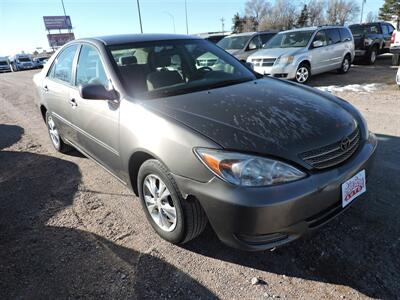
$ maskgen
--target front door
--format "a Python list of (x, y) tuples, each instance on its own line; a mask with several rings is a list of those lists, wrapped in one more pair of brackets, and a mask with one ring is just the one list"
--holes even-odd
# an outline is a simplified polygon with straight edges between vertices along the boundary
[(76, 138), (76, 133), (72, 126), (73, 110), (70, 100), (71, 93), (74, 88), (72, 83), (73, 77), (73, 65), (78, 47), (78, 45), (72, 45), (64, 49), (55, 60), (48, 74), (44, 80), (42, 86), (42, 92), (47, 104), (47, 107), (62, 137), (65, 139), (73, 142)]
[[(327, 70), (328, 69), (329, 59), (329, 53), (327, 45), (327, 39), (326, 35), (325, 30), (319, 30), (314, 37), (313, 41), (310, 46), (311, 62), (312, 73), (315, 74), (323, 72)], [(320, 46), (318, 47), (314, 47), (314, 42), (318, 42), (316, 41), (320, 42)]]
[[(89, 100), (81, 98), (77, 88), (72, 96), (76, 103), (73, 120), (78, 132), (77, 146), (108, 169), (118, 175), (120, 169), (119, 144), (119, 103), (106, 100)], [(92, 84), (100, 84), (108, 88), (110, 82), (105, 70), (98, 51), (95, 47), (87, 44), (83, 44), (79, 54), (76, 71), (76, 87)]]

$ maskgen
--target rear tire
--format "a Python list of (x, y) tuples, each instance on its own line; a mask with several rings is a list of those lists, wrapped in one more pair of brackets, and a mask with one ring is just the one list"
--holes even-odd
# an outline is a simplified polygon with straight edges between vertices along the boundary
[(378, 48), (375, 46), (373, 46), (370, 51), (369, 51), (367, 56), (366, 58), (366, 62), (368, 65), (372, 65), (375, 64), (377, 55), (378, 55)]
[(400, 64), (400, 54), (393, 54), (392, 57), (392, 65), (395, 66), (399, 66)]
[(59, 133), (55, 123), (51, 114), (47, 111), (45, 115), (46, 117), (46, 123), (50, 139), (52, 144), (56, 151), (60, 152), (61, 153), (66, 153), (70, 152), (73, 148), (65, 143), (62, 139)]
[(350, 70), (351, 66), (351, 59), (349, 55), (346, 55), (343, 60), (340, 68), (337, 70), (339, 74), (344, 74), (348, 72)]
[(149, 222), (158, 235), (164, 239), (174, 244), (183, 244), (195, 238), (202, 233), (207, 223), (207, 218), (200, 204), (197, 199), (188, 197), (187, 200), (183, 198), (173, 177), (164, 165), (159, 160), (151, 159), (144, 162), (139, 169), (137, 185), (142, 206)]

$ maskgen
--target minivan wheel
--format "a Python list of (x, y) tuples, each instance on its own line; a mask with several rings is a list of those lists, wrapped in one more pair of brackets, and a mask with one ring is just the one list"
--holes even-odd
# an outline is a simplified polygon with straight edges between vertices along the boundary
[(172, 243), (177, 244), (188, 242), (201, 234), (207, 223), (207, 218), (198, 200), (192, 197), (183, 198), (172, 176), (165, 166), (159, 160), (151, 159), (144, 162), (139, 170), (137, 185), (142, 206), (149, 222), (155, 231), (164, 239)]
[(72, 147), (66, 144), (65, 144), (60, 135), (56, 125), (51, 114), (47, 111), (46, 114), (46, 123), (48, 130), (49, 136), (53, 146), (58, 152), (65, 153), (71, 151)]
[(346, 55), (343, 60), (341, 66), (342, 67), (338, 69), (338, 73), (343, 74), (347, 73), (350, 69), (351, 65), (350, 57), (347, 55)]
[(373, 65), (376, 61), (377, 53), (377, 48), (375, 47), (373, 47), (369, 53), (367, 57), (367, 62), (369, 65)]
[(301, 63), (297, 69), (296, 72), (295, 77), (295, 81), (299, 83), (306, 83), (309, 79), (311, 74), (310, 69), (310, 68), (307, 64), (303, 63)]

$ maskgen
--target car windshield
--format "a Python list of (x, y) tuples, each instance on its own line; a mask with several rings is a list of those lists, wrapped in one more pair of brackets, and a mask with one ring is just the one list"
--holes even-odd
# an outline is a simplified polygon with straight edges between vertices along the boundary
[(244, 35), (242, 36), (231, 36), (223, 38), (222, 40), (217, 43), (218, 46), (226, 50), (233, 49), (231, 50), (236, 50), (243, 49), (251, 37), (251, 35)]
[(0, 65), (7, 65), (9, 64), (5, 61), (0, 61)]
[(256, 75), (238, 61), (218, 47), (205, 40), (174, 40), (172, 41), (159, 41), (111, 46), (107, 47), (114, 61), (114, 66), (117, 70), (123, 84), (129, 94), (134, 97), (144, 99), (164, 97), (225, 86), (239, 83), (256, 79)]
[(315, 31), (311, 30), (307, 30), (309, 31), (295, 31), (277, 34), (273, 37), (265, 44), (263, 48), (265, 49), (276, 48), (299, 48), (306, 47), (311, 37)]
[(29, 62), (32, 60), (29, 58), (21, 57), (23, 58), (18, 58), (18, 61), (21, 62)]

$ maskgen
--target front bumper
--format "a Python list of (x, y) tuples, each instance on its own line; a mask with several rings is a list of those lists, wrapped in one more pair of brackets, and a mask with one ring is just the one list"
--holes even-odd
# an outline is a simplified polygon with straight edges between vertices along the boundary
[(8, 66), (8, 68), (0, 68), (0, 72), (11, 72), (11, 70)]
[(255, 66), (253, 67), (254, 71), (260, 74), (285, 79), (294, 79), (296, 74), (297, 66), (292, 64), (288, 64), (290, 65), (274, 65), (269, 67), (263, 66)]
[(247, 188), (234, 186), (215, 178), (206, 183), (201, 183), (187, 178), (174, 175), (176, 181), (182, 193), (195, 196), (200, 202), (205, 211), (211, 225), (221, 241), (230, 246), (244, 250), (252, 251), (268, 249), (285, 244), (322, 225), (345, 210), (341, 207), (341, 184), (364, 168), (368, 174), (369, 162), (375, 151), (377, 144), (376, 137), (372, 133), (368, 140), (363, 143), (352, 157), (343, 164), (335, 168), (317, 172), (301, 180), (290, 183), (268, 187), (261, 187)]

